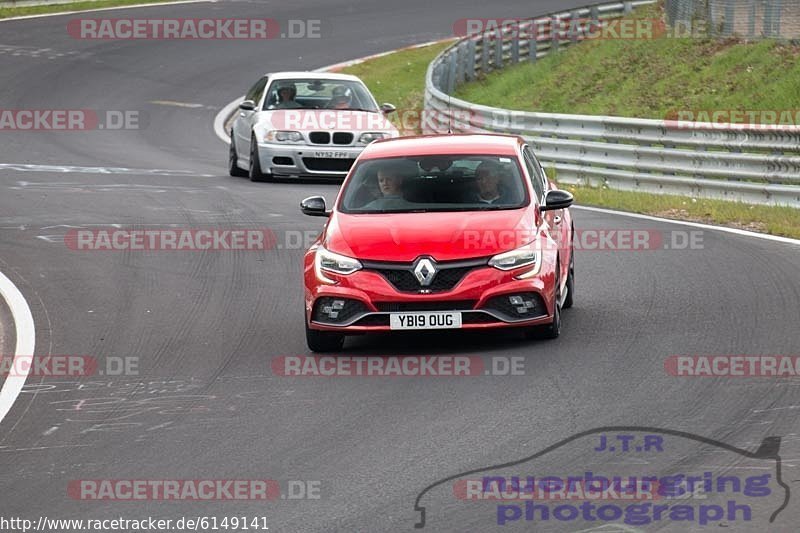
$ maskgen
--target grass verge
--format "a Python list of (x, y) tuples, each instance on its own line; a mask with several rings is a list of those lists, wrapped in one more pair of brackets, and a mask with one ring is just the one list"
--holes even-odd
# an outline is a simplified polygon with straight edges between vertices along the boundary
[[(800, 45), (770, 40), (746, 43), (734, 38), (723, 40), (695, 38), (660, 37), (649, 39), (602, 39), (590, 40), (548, 56), (535, 63), (520, 63), (458, 87), (456, 96), (471, 102), (517, 110), (662, 119), (672, 116), (675, 111), (752, 110), (797, 111), (800, 94)], [(663, 19), (663, 8), (656, 6), (646, 6), (636, 10), (631, 19)]]
[(153, 4), (162, 3), (167, 0), (100, 0), (91, 2), (78, 2), (37, 6), (3, 7), (6, 5), (0, 2), (0, 19), (23, 16), (67, 12), (75, 12), (112, 7), (121, 7), (140, 4)]

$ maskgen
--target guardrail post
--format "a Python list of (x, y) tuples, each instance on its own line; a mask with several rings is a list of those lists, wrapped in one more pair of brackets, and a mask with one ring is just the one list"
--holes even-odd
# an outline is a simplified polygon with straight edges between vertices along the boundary
[(482, 55), (481, 62), (481, 72), (485, 74), (489, 72), (489, 39), (490, 33), (486, 32), (482, 34), (482, 44), (481, 55)]
[(515, 31), (511, 35), (510, 58), (511, 64), (515, 64), (519, 63), (520, 42), (520, 38), (521, 32), (519, 19), (516, 24)]
[(553, 16), (551, 20), (551, 26), (550, 30), (551, 34), (551, 47), (550, 52), (552, 53), (560, 51), (560, 20), (558, 16)]
[(476, 75), (475, 69), (476, 65), (476, 42), (475, 38), (470, 38), (467, 42), (467, 48), (466, 69), (465, 76), (467, 81), (471, 81), (475, 79)]
[(750, 0), (749, 9), (748, 34), (750, 39), (756, 39), (756, 0)]
[(580, 13), (576, 10), (571, 13), (570, 21), (569, 34), (570, 40), (572, 44), (577, 44), (580, 32)]
[(460, 43), (455, 49), (455, 59), (456, 65), (455, 86), (463, 83), (465, 77), (464, 70), (464, 53), (465, 47), (464, 43)]
[(632, 2), (630, 1), (627, 1), (623, 2), (623, 13), (626, 15), (630, 14), (633, 10)]
[(499, 26), (495, 32), (496, 38), (495, 54), (494, 65), (494, 69), (501, 69), (503, 66), (503, 50), (504, 38), (502, 30)]
[(530, 28), (529, 49), (528, 57), (530, 62), (536, 62), (538, 58), (538, 41), (539, 33), (541, 26), (538, 21), (538, 19), (532, 19), (530, 23), (531, 24)]
[(457, 64), (456, 59), (456, 53), (450, 53), (448, 56), (448, 64), (447, 85), (447, 89), (446, 93), (451, 96), (455, 89), (455, 81)]

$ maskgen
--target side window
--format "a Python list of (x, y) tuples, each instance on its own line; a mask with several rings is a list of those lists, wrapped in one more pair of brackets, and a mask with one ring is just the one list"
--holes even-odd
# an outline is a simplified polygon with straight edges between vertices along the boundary
[(250, 89), (245, 97), (246, 100), (252, 100), (257, 105), (258, 105), (267, 83), (269, 77), (262, 77)]
[(538, 201), (541, 202), (544, 194), (544, 184), (542, 180), (541, 171), (537, 161), (533, 157), (530, 151), (529, 147), (525, 147), (523, 153), (525, 164), (529, 173)]

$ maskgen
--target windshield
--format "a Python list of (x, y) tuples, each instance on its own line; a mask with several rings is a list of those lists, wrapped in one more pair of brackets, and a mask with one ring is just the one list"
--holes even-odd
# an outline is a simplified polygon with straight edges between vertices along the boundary
[(519, 166), (514, 158), (489, 155), (430, 155), (413, 157), (372, 159), (360, 162), (345, 186), (339, 208), (343, 213), (387, 213), (445, 211), (476, 211), (519, 208), (528, 204), (528, 196), (522, 180)]
[(326, 79), (282, 79), (273, 81), (268, 90), (263, 109), (267, 110), (280, 109), (323, 109), (360, 110), (379, 113), (378, 107), (368, 90), (363, 84), (357, 81)]

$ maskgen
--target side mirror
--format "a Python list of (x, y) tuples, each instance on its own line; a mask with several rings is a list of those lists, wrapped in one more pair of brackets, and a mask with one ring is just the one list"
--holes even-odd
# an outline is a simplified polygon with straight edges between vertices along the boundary
[(255, 104), (256, 103), (251, 100), (243, 100), (239, 105), (239, 109), (247, 111), (251, 111), (255, 109)]
[(313, 216), (330, 217), (331, 212), (327, 210), (325, 198), (321, 196), (312, 196), (301, 201), (300, 206), (302, 213), (309, 216)]
[(392, 104), (390, 103), (383, 103), (380, 107), (381, 112), (386, 115), (387, 115), (396, 111), (396, 107)]
[(563, 190), (551, 190), (547, 192), (545, 199), (545, 204), (541, 207), (541, 211), (556, 210), (567, 208), (571, 206), (574, 200), (573, 194)]

